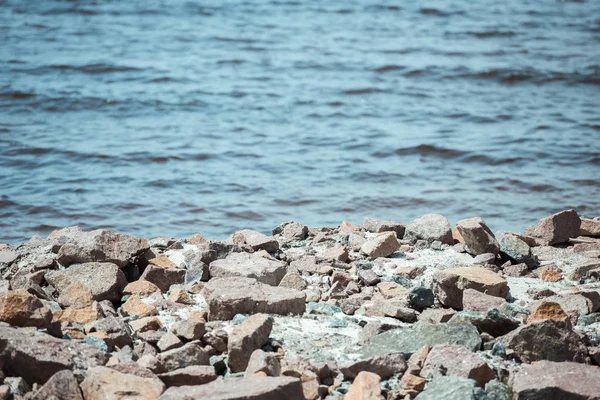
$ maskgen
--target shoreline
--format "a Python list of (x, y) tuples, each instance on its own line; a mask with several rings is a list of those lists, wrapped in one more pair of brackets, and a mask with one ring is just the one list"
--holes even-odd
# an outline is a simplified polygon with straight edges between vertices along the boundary
[(588, 378), (600, 375), (600, 218), (582, 218), (573, 210), (565, 210), (534, 223), (524, 233), (492, 232), (481, 218), (464, 219), (451, 226), (443, 215), (429, 214), (405, 224), (366, 217), (360, 226), (344, 222), (336, 227), (310, 228), (296, 222), (281, 224), (268, 236), (248, 229), (236, 232), (225, 240), (209, 240), (197, 234), (184, 239), (164, 238), (145, 239), (104, 230), (84, 231), (76, 227), (65, 228), (15, 246), (0, 244), (0, 368), (0, 398), (119, 398), (116, 393), (130, 392), (134, 398), (175, 398), (216, 396), (223, 399), (301, 398), (360, 399), (441, 399), (448, 395), (477, 399), (527, 399), (557, 393), (593, 399), (600, 391), (600, 382)]

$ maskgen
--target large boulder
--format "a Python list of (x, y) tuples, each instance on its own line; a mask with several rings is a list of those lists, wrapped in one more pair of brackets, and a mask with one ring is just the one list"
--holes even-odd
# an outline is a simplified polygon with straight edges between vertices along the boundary
[(232, 372), (241, 372), (245, 370), (252, 354), (254, 350), (259, 349), (267, 342), (273, 326), (273, 318), (265, 314), (256, 314), (246, 319), (240, 324), (235, 326), (228, 338), (228, 363), (229, 367)]
[(278, 286), (287, 271), (285, 264), (279, 261), (267, 258), (255, 253), (232, 253), (224, 259), (214, 261), (210, 265), (210, 274), (212, 278), (221, 278), (237, 276), (256, 279), (259, 282), (273, 286)]
[(508, 348), (511, 349), (520, 357), (530, 362), (543, 360), (556, 361), (567, 361), (584, 362), (587, 353), (587, 349), (580, 337), (572, 330), (568, 321), (564, 321), (553, 319), (544, 319), (520, 327), (498, 339)]
[(443, 305), (459, 309), (463, 309), (463, 291), (466, 289), (473, 289), (489, 295), (504, 298), (508, 295), (508, 286), (506, 281), (496, 273), (488, 269), (477, 267), (459, 267), (436, 272), (433, 277), (433, 290), (438, 299)]
[(420, 373), (420, 377), (427, 378), (431, 373), (431, 376), (440, 376), (444, 375), (468, 378), (475, 380), (480, 387), (485, 387), (486, 383), (495, 378), (495, 374), (488, 364), (470, 350), (461, 345), (437, 345), (431, 349)]
[(72, 227), (52, 232), (47, 239), (55, 239), (61, 241), (67, 241), (60, 248), (57, 255), (57, 259), (60, 264), (67, 266), (76, 263), (99, 262), (108, 262), (113, 263), (123, 268), (135, 258), (150, 247), (146, 239), (136, 237), (123, 234), (119, 234), (108, 230), (97, 230), (86, 232), (77, 227)]
[(565, 362), (540, 361), (530, 365), (525, 365), (511, 377), (514, 400), (538, 400), (542, 399), (581, 400), (600, 400), (600, 367), (577, 363)]
[(81, 381), (87, 369), (99, 365), (104, 365), (108, 359), (108, 355), (94, 347), (80, 342), (63, 340), (55, 338), (46, 334), (29, 329), (0, 326), (0, 364), (4, 373), (8, 376), (21, 376), (30, 384), (36, 383), (43, 384), (59, 371), (64, 370), (72, 370), (76, 377)]
[(479, 332), (473, 325), (465, 323), (442, 323), (435, 325), (423, 325), (412, 328), (394, 329), (379, 334), (372, 338), (360, 351), (363, 358), (382, 356), (395, 353), (403, 354), (405, 358), (409, 357), (419, 349), (424, 346), (432, 346), (446, 344), (454, 344), (461, 345), (472, 351), (476, 351), (480, 349), (481, 343)]
[(0, 293), (0, 321), (4, 322), (17, 327), (33, 327), (51, 329), (52, 319), (53, 317), (51, 311), (36, 297), (24, 290), (11, 291)]
[(124, 274), (116, 264), (107, 262), (90, 262), (85, 264), (74, 265), (64, 270), (51, 271), (45, 274), (45, 278), (47, 282), (56, 288), (59, 293), (66, 291), (73, 283), (78, 282), (87, 287), (91, 292), (93, 300), (100, 301), (104, 300), (115, 301), (120, 300), (123, 290), (127, 284), (127, 280)]
[(45, 400), (49, 399), (64, 400), (83, 400), (78, 381), (71, 370), (61, 370), (53, 375), (33, 396), (32, 400)]
[(87, 371), (86, 377), (81, 386), (85, 400), (144, 400), (155, 399), (159, 397), (165, 389), (165, 384), (149, 370), (138, 367), (146, 372), (144, 373), (124, 373), (111, 368), (99, 366)]
[(306, 294), (296, 290), (282, 287), (275, 287), (263, 284), (252, 278), (233, 277), (212, 279), (205, 285), (203, 292), (209, 306), (209, 319), (214, 320), (230, 320), (237, 314), (242, 313), (250, 314), (255, 313), (265, 313), (285, 315), (290, 314), (304, 314)]
[(487, 253), (498, 254), (499, 250), (499, 245), (493, 233), (481, 218), (475, 216), (474, 218), (464, 219), (457, 222), (456, 227), (463, 239), (468, 252), (473, 255), (478, 255)]
[(449, 222), (444, 216), (436, 214), (427, 214), (410, 222), (406, 227), (404, 235), (404, 239), (407, 240), (415, 241), (420, 239), (432, 242), (437, 240), (450, 245), (453, 244), (452, 230)]
[(535, 237), (541, 239), (544, 244), (551, 245), (563, 243), (572, 238), (579, 236), (581, 220), (576, 211), (572, 210), (565, 210), (542, 219), (535, 225), (528, 227), (525, 232), (526, 235)]
[(278, 400), (282, 399), (291, 400), (305, 400), (300, 379), (289, 377), (254, 377), (252, 378), (237, 378), (218, 380), (203, 385), (195, 386), (188, 386), (172, 387), (166, 390), (159, 398), (159, 400), (201, 399), (222, 400)]

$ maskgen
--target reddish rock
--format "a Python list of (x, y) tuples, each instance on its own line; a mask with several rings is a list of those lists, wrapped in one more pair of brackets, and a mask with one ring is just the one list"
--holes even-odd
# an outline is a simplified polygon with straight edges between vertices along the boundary
[(171, 327), (174, 334), (187, 340), (197, 340), (201, 339), (205, 332), (205, 325), (206, 321), (196, 312), (192, 312), (187, 319), (175, 322)]
[(474, 255), (478, 255), (487, 253), (498, 254), (499, 250), (499, 245), (493, 233), (481, 218), (477, 217), (466, 219), (461, 220), (456, 223), (456, 228), (462, 237), (469, 253)]
[(106, 318), (95, 321), (85, 326), (86, 332), (90, 335), (96, 336), (104, 340), (110, 349), (114, 348), (115, 346), (121, 348), (127, 345), (130, 345), (132, 341), (128, 325), (121, 319), (114, 317), (106, 317)]
[(128, 284), (123, 290), (123, 295), (131, 295), (135, 294), (141, 297), (146, 297), (156, 292), (160, 292), (159, 287), (152, 283), (148, 281), (142, 280), (138, 280)]
[(511, 265), (504, 267), (503, 271), (505, 276), (514, 277), (519, 277), (523, 276), (527, 274), (529, 269), (527, 265), (524, 263), (520, 263), (522, 264)]
[(542, 301), (542, 302), (538, 304), (528, 318), (527, 323), (532, 323), (538, 321), (549, 319), (553, 319), (558, 320), (565, 322), (570, 321), (568, 316), (558, 303), (546, 301)]
[(387, 379), (396, 374), (402, 374), (407, 368), (407, 364), (403, 355), (398, 353), (391, 353), (386, 355), (363, 358), (357, 361), (352, 362), (340, 367), (340, 370), (346, 379), (353, 379), (362, 371), (364, 371), (376, 374), (383, 379)]
[(84, 325), (94, 321), (98, 319), (99, 317), (97, 310), (91, 309), (72, 309), (59, 311), (53, 313), (53, 321), (74, 323)]
[(61, 400), (83, 400), (78, 381), (71, 370), (63, 370), (56, 373), (40, 388), (36, 391), (31, 400), (46, 400), (50, 399)]
[(571, 238), (579, 236), (581, 221), (575, 210), (566, 210), (542, 219), (535, 225), (528, 227), (525, 232), (526, 235), (542, 239), (547, 245), (552, 245), (566, 242)]
[(166, 332), (160, 339), (157, 343), (157, 346), (160, 351), (163, 352), (183, 346), (183, 342), (175, 335), (171, 332)]
[(388, 257), (400, 248), (395, 232), (384, 232), (368, 239), (361, 247), (360, 251), (364, 254), (373, 259), (380, 257)]
[(265, 314), (256, 314), (246, 319), (240, 324), (234, 327), (233, 332), (229, 335), (228, 346), (228, 363), (229, 367), (232, 372), (240, 372), (245, 370), (251, 355), (255, 350), (261, 348), (267, 341), (271, 332), (273, 324), (273, 318)]
[(157, 356), (158, 361), (163, 365), (167, 372), (176, 370), (177, 369), (197, 365), (209, 365), (209, 353), (196, 342), (189, 342), (183, 346), (175, 349), (166, 351), (159, 354)]
[(187, 238), (187, 243), (196, 245), (205, 243), (208, 241), (200, 234), (194, 234)]
[(52, 312), (36, 297), (23, 290), (18, 290), (0, 293), (0, 321), (4, 322), (17, 327), (32, 327), (52, 329)]
[(508, 291), (507, 282), (496, 273), (488, 269), (477, 267), (458, 267), (436, 272), (433, 277), (433, 290), (440, 302), (444, 305), (459, 309), (463, 309), (463, 291), (470, 288), (492, 296), (506, 298)]
[(463, 292), (463, 310), (470, 311), (486, 311), (492, 308), (498, 308), (507, 301), (501, 297), (491, 296), (488, 294), (483, 293), (474, 289), (465, 289)]
[(360, 227), (356, 225), (351, 224), (345, 220), (340, 224), (339, 229), (339, 233), (342, 234), (351, 234), (349, 233), (360, 231)]
[(228, 240), (230, 242), (237, 245), (247, 245), (256, 251), (260, 250), (264, 250), (270, 253), (273, 253), (279, 250), (279, 244), (276, 239), (271, 236), (267, 236), (259, 232), (247, 229), (235, 232)]
[(560, 271), (552, 270), (543, 270), (539, 272), (539, 278), (544, 281), (547, 282), (557, 282), (561, 280), (562, 278), (562, 274)]
[(45, 279), (61, 293), (69, 288), (69, 286), (77, 282), (81, 283), (91, 291), (92, 299), (98, 301), (107, 300), (112, 301), (116, 301), (120, 300), (123, 290), (127, 284), (127, 279), (123, 273), (115, 263), (107, 263), (91, 262), (83, 264), (74, 265), (64, 270), (51, 271), (46, 273)]
[(148, 260), (149, 264), (160, 267), (173, 269), (177, 268), (177, 265), (168, 258), (167, 256), (162, 255)]
[(165, 383), (166, 387), (173, 387), (189, 385), (202, 385), (213, 381), (217, 378), (214, 367), (210, 366), (188, 366), (190, 367), (181, 368), (170, 372), (159, 374), (158, 377)]
[(308, 234), (308, 227), (300, 223), (296, 222), (286, 223), (283, 228), (281, 234), (285, 239), (292, 241), (296, 241), (305, 240)]
[(245, 371), (245, 376), (248, 377), (258, 372), (264, 372), (266, 376), (279, 376), (281, 372), (281, 367), (279, 359), (277, 353), (270, 353), (264, 351), (260, 349), (256, 349), (256, 350), (252, 352)]
[(174, 387), (167, 389), (159, 399), (160, 400), (201, 399), (238, 400), (305, 400), (300, 379), (289, 377), (253, 377), (239, 379), (235, 378), (222, 380), (217, 380), (203, 385)]
[(403, 286), (394, 282), (382, 282), (377, 285), (377, 289), (384, 299), (407, 299), (409, 294), (410, 290)]
[(152, 283), (158, 287), (165, 294), (173, 284), (184, 284), (185, 276), (186, 271), (182, 269), (161, 267), (154, 265), (148, 265), (140, 277), (140, 281), (147, 281)]
[(240, 277), (253, 278), (259, 282), (273, 286), (277, 286), (285, 275), (287, 271), (285, 264), (279, 261), (269, 259), (255, 253), (232, 253), (224, 259), (217, 260), (210, 264), (210, 273), (212, 278)]
[(121, 312), (123, 316), (136, 316), (140, 318), (156, 315), (158, 314), (156, 307), (145, 303), (136, 295), (132, 295), (121, 307)]
[(174, 289), (170, 294), (167, 299), (169, 301), (176, 303), (188, 305), (192, 305), (196, 303), (195, 302), (191, 297), (186, 290), (180, 289)]
[(600, 237), (600, 220), (596, 219), (585, 218), (581, 218), (581, 222), (579, 234), (581, 236)]
[(89, 232), (84, 232), (78, 227), (72, 227), (52, 232), (47, 239), (66, 239), (67, 243), (63, 244), (57, 254), (57, 259), (60, 264), (66, 266), (77, 263), (100, 262), (108, 262), (113, 263), (121, 267), (125, 267), (135, 257), (141, 254), (150, 247), (146, 239), (116, 233), (106, 230), (97, 230)]
[(133, 332), (144, 332), (149, 331), (158, 330), (162, 327), (162, 323), (158, 318), (153, 316), (148, 316), (150, 317), (145, 317), (134, 320), (129, 321), (128, 323), (131, 328)]
[(383, 400), (384, 398), (381, 394), (381, 378), (376, 374), (363, 371), (357, 375), (344, 398), (346, 400)]
[(204, 288), (203, 292), (209, 306), (211, 320), (230, 320), (237, 314), (242, 313), (250, 314), (254, 313), (287, 314), (303, 314), (305, 310), (305, 294), (296, 290), (280, 287), (275, 287), (259, 283), (254, 278), (231, 278), (211, 279)]
[(68, 308), (72, 308), (76, 309), (87, 308), (91, 306), (93, 301), (93, 296), (91, 290), (85, 285), (80, 282), (75, 281), (64, 288), (60, 293), (58, 299), (58, 303), (62, 306)]
[(103, 367), (94, 367), (87, 371), (86, 377), (81, 386), (85, 400), (130, 400), (148, 400), (158, 398), (165, 389), (164, 383), (157, 377), (149, 371), (147, 376), (140, 376), (136, 374), (123, 373), (111, 368)]
[(439, 375), (457, 376), (475, 380), (479, 386), (484, 387), (486, 383), (495, 378), (495, 373), (482, 359), (463, 346), (462, 345), (441, 345), (435, 346), (430, 350), (426, 360), (420, 373), (420, 377), (426, 377), (430, 374), (434, 376)]
[(570, 362), (560, 362), (540, 361), (530, 365), (525, 365), (511, 377), (514, 400), (560, 399), (595, 400), (600, 399), (600, 367)]

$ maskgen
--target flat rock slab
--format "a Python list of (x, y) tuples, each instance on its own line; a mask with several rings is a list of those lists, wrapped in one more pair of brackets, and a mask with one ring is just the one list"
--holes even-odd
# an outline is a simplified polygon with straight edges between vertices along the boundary
[(210, 275), (212, 278), (239, 277), (254, 278), (259, 282), (273, 286), (277, 286), (281, 282), (287, 271), (285, 264), (279, 261), (268, 259), (256, 253), (232, 253), (224, 259), (215, 261), (210, 264)]
[(202, 385), (215, 380), (217, 377), (213, 366), (190, 366), (183, 368), (177, 369), (173, 371), (165, 373), (159, 375), (159, 378), (164, 382), (167, 387), (191, 385)]
[(95, 347), (79, 342), (58, 339), (44, 333), (28, 329), (0, 326), (0, 359), (5, 361), (1, 370), (8, 376), (21, 376), (30, 384), (36, 383), (43, 384), (57, 372), (63, 370), (71, 369), (78, 379), (83, 379), (86, 369), (99, 365), (104, 365), (108, 359), (108, 355)]
[(214, 320), (231, 320), (236, 314), (243, 313), (247, 314), (264, 313), (285, 315), (288, 314), (303, 314), (305, 310), (305, 294), (297, 290), (281, 287), (275, 287), (263, 284), (252, 278), (233, 277), (212, 279), (205, 285), (203, 292), (209, 307), (209, 319)]
[(91, 369), (87, 372), (85, 380), (80, 384), (85, 400), (148, 400), (158, 398), (165, 389), (165, 385), (159, 378), (155, 376), (148, 370), (149, 376), (141, 376), (137, 374), (124, 373), (110, 368), (100, 366)]
[(508, 295), (508, 288), (507, 281), (503, 279), (500, 275), (488, 269), (477, 267), (458, 267), (436, 272), (433, 278), (433, 290), (440, 302), (444, 305), (459, 309), (463, 309), (463, 291), (466, 289), (473, 289), (489, 295), (504, 298)]
[(515, 373), (511, 378), (513, 386), (513, 400), (521, 400), (556, 399), (596, 400), (600, 399), (600, 367), (577, 363), (540, 361), (531, 365), (527, 365)]
[(481, 340), (477, 329), (472, 324), (458, 323), (442, 323), (435, 325), (429, 325), (403, 329), (395, 329), (380, 334), (372, 338), (370, 342), (359, 351), (366, 358), (371, 357), (380, 356), (392, 353), (399, 353), (408, 358), (420, 348), (424, 346), (432, 346), (446, 344), (454, 344), (461, 345), (472, 351), (479, 351), (481, 344)]
[(158, 399), (162, 400), (201, 399), (222, 400), (305, 400), (300, 379), (289, 377), (256, 377), (254, 378), (236, 378), (214, 381), (205, 385), (173, 387), (166, 390)]

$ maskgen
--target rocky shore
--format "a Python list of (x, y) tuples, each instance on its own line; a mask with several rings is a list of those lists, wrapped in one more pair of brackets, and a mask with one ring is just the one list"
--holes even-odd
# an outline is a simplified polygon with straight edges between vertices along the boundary
[(0, 399), (335, 399), (475, 399), (480, 400), (539, 399), (600, 399), (600, 218), (585, 218), (568, 209), (538, 221), (523, 233), (493, 232), (480, 217), (458, 221), (454, 229), (442, 215), (429, 214), (405, 224), (366, 217), (360, 226), (343, 221), (339, 227), (309, 228), (295, 221), (280, 225), (268, 236), (252, 230), (240, 230), (224, 241), (209, 240), (197, 234), (185, 239), (165, 238), (145, 239), (103, 230), (86, 232), (74, 226), (14, 246), (0, 244)]

